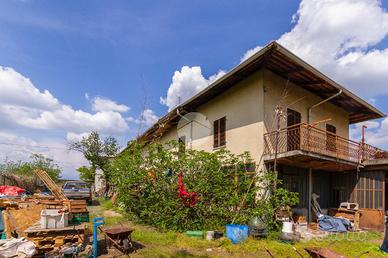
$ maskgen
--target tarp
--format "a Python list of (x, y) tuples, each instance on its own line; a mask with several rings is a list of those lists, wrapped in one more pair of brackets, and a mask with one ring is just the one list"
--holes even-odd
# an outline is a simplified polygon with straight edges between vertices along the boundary
[(350, 229), (351, 225), (350, 221), (346, 219), (342, 218), (338, 218), (326, 215), (319, 215), (318, 220), (319, 228), (322, 230), (330, 232), (346, 232)]
[(0, 187), (0, 195), (11, 196), (18, 196), (24, 193), (25, 191), (25, 189), (20, 188), (16, 186), (13, 186), (3, 185), (1, 186)]
[(10, 238), (12, 239), (0, 240), (0, 258), (5, 258), (14, 257), (19, 254), (23, 254), (28, 257), (32, 257), (36, 252), (35, 245), (33, 242), (28, 240), (24, 238), (20, 238), (16, 239), (14, 238)]

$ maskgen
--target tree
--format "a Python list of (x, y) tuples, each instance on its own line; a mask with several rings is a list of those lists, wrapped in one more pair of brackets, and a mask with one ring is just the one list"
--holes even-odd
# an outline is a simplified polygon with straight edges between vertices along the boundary
[(82, 167), (78, 169), (81, 175), (94, 180), (95, 174), (96, 169), (101, 169), (103, 172), (106, 184), (106, 189), (108, 189), (110, 178), (109, 170), (107, 166), (109, 159), (117, 154), (119, 149), (117, 141), (114, 137), (109, 136), (105, 138), (101, 139), (99, 133), (93, 130), (88, 136), (84, 137), (79, 141), (71, 142), (68, 149), (81, 152), (90, 164), (91, 168)]
[(83, 166), (77, 169), (80, 175), (80, 179), (86, 182), (92, 182), (94, 181), (95, 169), (94, 171), (92, 167), (89, 168), (85, 166)]
[(4, 163), (0, 164), (0, 174), (10, 177), (16, 176), (23, 179), (20, 183), (22, 183), (21, 187), (31, 191), (34, 191), (37, 185), (37, 178), (35, 177), (34, 170), (39, 169), (46, 171), (49, 176), (54, 180), (52, 181), (58, 182), (61, 174), (61, 170), (59, 166), (55, 163), (53, 159), (48, 158), (41, 154), (33, 153), (30, 157), (31, 161), (15, 161), (5, 160)]

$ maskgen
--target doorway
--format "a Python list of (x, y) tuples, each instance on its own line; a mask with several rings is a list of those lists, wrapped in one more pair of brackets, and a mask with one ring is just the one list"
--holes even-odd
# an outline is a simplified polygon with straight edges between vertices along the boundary
[(296, 150), (300, 149), (300, 127), (291, 127), (293, 126), (301, 123), (301, 113), (298, 112), (294, 110), (287, 108), (287, 150), (289, 151)]

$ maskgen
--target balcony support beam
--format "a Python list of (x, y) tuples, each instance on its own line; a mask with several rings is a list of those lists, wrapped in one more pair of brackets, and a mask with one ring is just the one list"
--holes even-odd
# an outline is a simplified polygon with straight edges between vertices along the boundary
[(312, 173), (312, 168), (309, 168), (308, 177), (308, 222), (312, 222), (312, 196), (313, 190)]

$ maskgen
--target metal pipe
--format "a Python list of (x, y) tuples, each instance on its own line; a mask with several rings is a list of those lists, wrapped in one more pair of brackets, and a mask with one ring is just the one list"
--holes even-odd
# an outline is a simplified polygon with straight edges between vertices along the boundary
[(93, 257), (96, 258), (98, 257), (98, 227), (104, 224), (104, 219), (102, 217), (98, 217), (93, 219)]
[(340, 91), (337, 93), (333, 95), (328, 98), (323, 100), (318, 103), (315, 104), (308, 109), (308, 124), (310, 125), (312, 121), (312, 109), (315, 108), (320, 105), (325, 103), (330, 100), (342, 94), (343, 90), (341, 88)]

